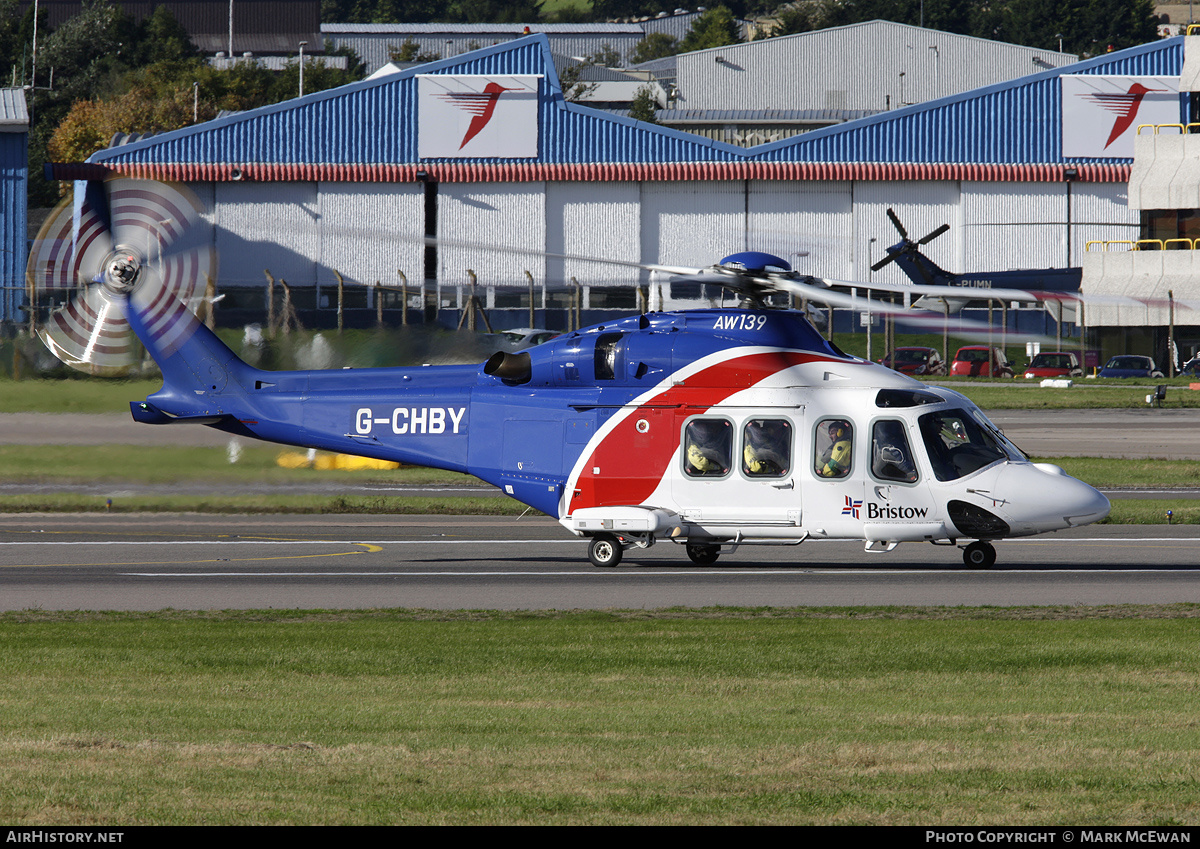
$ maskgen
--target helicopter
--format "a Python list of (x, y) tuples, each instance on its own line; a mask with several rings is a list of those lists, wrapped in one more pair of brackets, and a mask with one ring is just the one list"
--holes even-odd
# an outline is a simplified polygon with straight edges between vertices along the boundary
[(1086, 525), (1106, 517), (1111, 506), (1103, 494), (1052, 465), (1032, 462), (966, 397), (845, 353), (821, 335), (801, 312), (769, 305), (779, 293), (841, 305), (851, 301), (831, 281), (800, 275), (778, 256), (752, 251), (733, 254), (706, 268), (640, 266), (671, 279), (718, 284), (742, 297), (743, 306), (646, 313), (580, 329), (519, 352), (498, 351), (481, 364), (331, 370), (265, 371), (244, 362), (186, 307), (213, 266), (209, 248), (187, 235), (185, 221), (201, 212), (182, 186), (128, 188), (116, 181), (86, 190), (68, 214), (81, 236), (39, 239), (30, 257), (30, 273), (51, 274), (59, 292), (75, 285), (73, 300), (56, 309), (40, 333), (49, 348), (75, 367), (113, 371), (138, 339), (163, 372), (163, 388), (130, 406), (134, 421), (155, 425), (203, 425), (237, 436), (469, 473), (555, 520), (588, 543), (588, 558), (596, 567), (616, 567), (626, 552), (666, 542), (682, 546), (692, 563), (705, 566), (743, 546), (800, 544), (820, 540), (859, 540), (867, 552), (889, 552), (905, 541), (961, 548), (969, 568), (993, 566), (997, 541)]
[[(944, 270), (919, 250), (948, 231), (951, 227), (945, 222), (916, 241), (911, 239), (907, 230), (893, 209), (888, 207), (886, 214), (901, 237), (901, 241), (888, 247), (885, 257), (871, 265), (871, 271), (878, 271), (894, 262), (914, 284), (972, 289), (987, 289), (998, 288), (1030, 290), (1067, 294), (1080, 292), (1082, 278), (1082, 267), (1008, 270), (1004, 271), (955, 273)], [(957, 306), (965, 305), (967, 299), (947, 299)]]

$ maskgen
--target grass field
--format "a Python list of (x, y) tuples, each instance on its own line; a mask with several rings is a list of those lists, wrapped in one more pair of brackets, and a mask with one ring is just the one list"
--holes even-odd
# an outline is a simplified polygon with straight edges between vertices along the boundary
[[(929, 378), (928, 383), (945, 386), (965, 395), (985, 410), (1018, 409), (1145, 408), (1146, 385), (1153, 384), (1167, 386), (1166, 409), (1200, 407), (1200, 392), (1189, 389), (1192, 378), (1179, 378), (1149, 381), (1130, 381), (1090, 379), (1077, 380), (1070, 389), (1041, 388), (1035, 381), (997, 379), (946, 378)], [(133, 380), (129, 381), (64, 379), (14, 380), (0, 378), (0, 413), (33, 412), (62, 413), (113, 413), (128, 414), (130, 401), (141, 400), (161, 387), (161, 380)]]
[(0, 617), (1, 695), (6, 717), (0, 737), (0, 820), (10, 824), (203, 824), (1198, 824), (1200, 817), (1197, 607), (1172, 608), (956, 610), (730, 610), (574, 613), (271, 612), (132, 615), (25, 613)]

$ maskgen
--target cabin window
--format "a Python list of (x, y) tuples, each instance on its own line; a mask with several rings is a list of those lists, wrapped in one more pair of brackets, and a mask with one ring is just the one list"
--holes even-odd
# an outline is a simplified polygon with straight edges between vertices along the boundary
[(939, 481), (956, 480), (995, 462), (1009, 458), (1009, 454), (993, 434), (980, 425), (973, 417), (963, 410), (949, 410), (922, 415), (919, 419), (919, 427), (935, 475)]
[(792, 433), (790, 421), (781, 419), (751, 419), (744, 424), (743, 433), (742, 471), (746, 476), (756, 478), (779, 478), (791, 473), (791, 455)]
[(817, 424), (814, 442), (814, 472), (820, 477), (830, 479), (839, 479), (848, 476), (852, 467), (853, 441), (853, 425), (846, 419), (826, 419)]
[(684, 430), (684, 471), (691, 478), (714, 478), (726, 476), (730, 469), (733, 445), (733, 428), (729, 420), (700, 418), (689, 421)]
[(904, 423), (896, 420), (882, 420), (874, 423), (872, 435), (872, 463), (871, 468), (873, 476), (880, 480), (904, 483), (913, 483), (917, 481), (918, 476)]

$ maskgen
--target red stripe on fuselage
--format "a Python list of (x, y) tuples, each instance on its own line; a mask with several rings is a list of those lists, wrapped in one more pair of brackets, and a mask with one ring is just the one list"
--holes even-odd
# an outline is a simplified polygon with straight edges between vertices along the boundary
[[(612, 429), (589, 455), (580, 473), (568, 505), (568, 512), (589, 507), (642, 504), (649, 498), (662, 480), (679, 446), (681, 423), (686, 417), (702, 413), (736, 393), (747, 389), (787, 368), (810, 362), (842, 362), (826, 356), (798, 351), (771, 351), (736, 358), (716, 364), (686, 378), (683, 384), (670, 387), (643, 402)], [(639, 421), (646, 422), (639, 433)]]

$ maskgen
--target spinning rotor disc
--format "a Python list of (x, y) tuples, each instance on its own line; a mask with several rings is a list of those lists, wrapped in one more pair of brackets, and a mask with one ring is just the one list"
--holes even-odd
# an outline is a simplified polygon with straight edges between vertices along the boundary
[(77, 183), (75, 200), (62, 202), (44, 223), (32, 247), (26, 272), (32, 308), (50, 306), (50, 316), (36, 329), (40, 338), (59, 359), (78, 370), (93, 374), (115, 376), (129, 373), (140, 360), (140, 348), (128, 320), (129, 310), (135, 310), (143, 324), (168, 351), (187, 337), (193, 318), (186, 305), (201, 294), (216, 270), (212, 247), (198, 237), (194, 224), (201, 219), (202, 207), (191, 191), (182, 185), (112, 177), (101, 183)]

